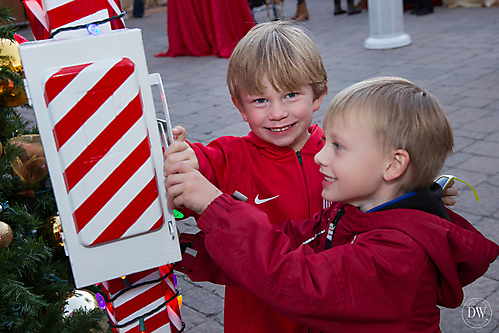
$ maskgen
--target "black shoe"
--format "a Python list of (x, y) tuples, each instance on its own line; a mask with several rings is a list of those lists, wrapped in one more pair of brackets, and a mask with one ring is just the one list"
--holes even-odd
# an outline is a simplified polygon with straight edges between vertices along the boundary
[(342, 10), (341, 6), (340, 5), (336, 5), (335, 3), (335, 6), (334, 15), (338, 15), (346, 13), (346, 11)]
[(425, 7), (423, 8), (419, 11), (415, 13), (416, 16), (420, 16), (429, 14), (433, 13), (433, 7)]
[(348, 6), (348, 15), (352, 15), (356, 14), (361, 13), (361, 10), (354, 7), (353, 3), (349, 3)]
[(411, 14), (415, 14), (423, 9), (423, 4), (421, 3), (416, 3), (410, 13)]

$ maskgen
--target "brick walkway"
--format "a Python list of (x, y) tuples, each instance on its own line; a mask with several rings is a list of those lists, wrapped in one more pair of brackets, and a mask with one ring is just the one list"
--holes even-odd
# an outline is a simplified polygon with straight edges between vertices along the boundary
[[(412, 45), (399, 49), (378, 51), (366, 50), (362, 46), (369, 33), (368, 12), (352, 16), (333, 16), (333, 0), (309, 0), (310, 20), (304, 23), (322, 55), (329, 77), (329, 93), (314, 119), (320, 124), (328, 103), (338, 91), (359, 80), (382, 75), (396, 75), (409, 79), (431, 91), (444, 107), (453, 126), (456, 144), (455, 153), (447, 162), (442, 173), (455, 175), (472, 184), (480, 194), (481, 202), (476, 202), (471, 191), (465, 186), (456, 184), (460, 191), (455, 210), (470, 220), (475, 227), (499, 244), (499, 7), (485, 8), (454, 8), (436, 7), (433, 14), (419, 17), (404, 13), (405, 30), (412, 38)], [(166, 20), (166, 6), (146, 9), (147, 18), (126, 20), (127, 28), (137, 27), (142, 29), (149, 71), (161, 73), (164, 82), (172, 123), (186, 128), (188, 140), (206, 143), (221, 135), (245, 135), (249, 128), (232, 105), (225, 81), (225, 76), (228, 60), (212, 57), (154, 58), (154, 54), (167, 51)], [(223, 306), (224, 288), (210, 283), (193, 283), (180, 274), (179, 287), (183, 296), (182, 314), (189, 333), (223, 332)], [(499, 263), (495, 262), (485, 276), (465, 288), (465, 302), (472, 298), (484, 298), (492, 305), (494, 319), (485, 327), (478, 330), (469, 328), (463, 321), (460, 308), (453, 310), (443, 309), (441, 327), (443, 332), (499, 332)], [(294, 15), (295, 1), (287, 1), (284, 6), (285, 17)], [(193, 220), (178, 224), (182, 230), (196, 231)], [(19, 32), (30, 40), (31, 34), (28, 28)], [(158, 98), (156, 104), (159, 110), (161, 104)], [(26, 114), (27, 118), (33, 120), (33, 115)]]

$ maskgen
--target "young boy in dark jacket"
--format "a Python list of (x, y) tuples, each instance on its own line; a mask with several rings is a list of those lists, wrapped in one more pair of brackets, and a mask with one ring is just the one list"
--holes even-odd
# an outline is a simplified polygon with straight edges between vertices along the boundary
[(265, 214), (251, 206), (225, 195), (185, 163), (175, 163), (165, 170), (169, 204), (188, 207), (201, 214), (197, 222), (199, 227), (205, 234), (204, 243), (209, 254), (230, 278), (268, 306), (309, 327), (309, 332), (439, 332), (440, 313), (437, 306), (458, 307), (464, 298), (462, 288), (484, 274), (499, 254), (499, 246), (485, 238), (463, 218), (444, 207), (441, 201), (442, 191), (433, 181), (453, 148), (452, 131), (444, 112), (430, 94), (408, 81), (398, 78), (377, 78), (354, 85), (339, 93), (329, 106), (324, 119), (325, 146), (314, 158), (324, 176), (322, 198), (336, 203), (304, 222), (289, 221), (278, 227), (270, 224)]

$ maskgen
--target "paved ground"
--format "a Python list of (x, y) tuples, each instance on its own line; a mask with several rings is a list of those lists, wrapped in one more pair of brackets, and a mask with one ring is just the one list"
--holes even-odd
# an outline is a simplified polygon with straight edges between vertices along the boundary
[[(310, 19), (305, 24), (322, 55), (329, 77), (329, 93), (321, 108), (315, 115), (315, 122), (320, 124), (328, 103), (338, 91), (359, 80), (381, 75), (396, 75), (409, 79), (431, 91), (444, 107), (455, 131), (455, 153), (447, 162), (442, 173), (453, 174), (472, 184), (480, 194), (481, 202), (476, 202), (471, 191), (458, 183), (460, 193), (455, 210), (469, 219), (476, 227), (499, 244), (499, 7), (485, 8), (455, 8), (435, 7), (435, 14), (419, 17), (404, 13), (405, 30), (412, 38), (412, 45), (398, 49), (379, 51), (365, 50), (362, 45), (369, 34), (368, 12), (352, 16), (333, 16), (333, 0), (309, 0)], [(186, 127), (189, 140), (206, 143), (221, 135), (245, 135), (249, 130), (231, 103), (224, 78), (228, 60), (214, 57), (202, 57), (154, 58), (154, 54), (166, 51), (168, 46), (166, 31), (166, 6), (147, 9), (148, 18), (126, 20), (127, 28), (137, 27), (142, 29), (149, 71), (161, 73), (164, 81), (172, 123)], [(206, 283), (194, 283), (181, 275), (179, 286), (183, 295), (182, 315), (189, 333), (223, 332), (223, 287)], [(444, 332), (499, 332), (499, 262), (492, 265), (487, 274), (465, 289), (465, 302), (473, 298), (487, 299), (493, 310), (493, 317), (490, 323), (482, 329), (471, 329), (463, 321), (460, 308), (453, 310), (443, 309), (441, 327)], [(295, 1), (287, 1), (284, 6), (285, 17), (294, 14)], [(195, 230), (194, 222), (188, 220), (186, 224), (179, 223), (183, 230)], [(29, 29), (22, 29), (21, 34), (31, 38)], [(34, 119), (32, 115), (26, 114), (27, 119)], [(258, 17), (265, 19), (261, 12)]]

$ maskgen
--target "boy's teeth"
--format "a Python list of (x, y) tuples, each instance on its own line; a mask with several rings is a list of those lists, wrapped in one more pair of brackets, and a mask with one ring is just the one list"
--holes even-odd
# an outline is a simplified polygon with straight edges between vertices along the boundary
[(285, 127), (279, 128), (270, 128), (271, 131), (275, 132), (279, 132), (284, 131), (290, 128), (291, 128), (292, 125), (290, 125)]
[(326, 177), (324, 177), (326, 181), (334, 181), (335, 179), (335, 178), (324, 176)]

